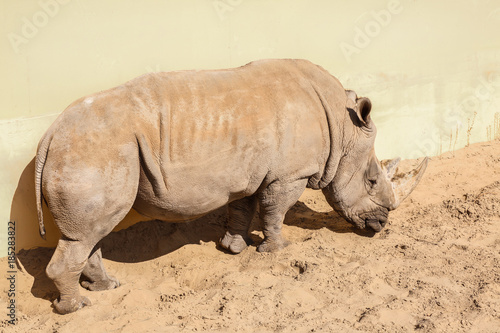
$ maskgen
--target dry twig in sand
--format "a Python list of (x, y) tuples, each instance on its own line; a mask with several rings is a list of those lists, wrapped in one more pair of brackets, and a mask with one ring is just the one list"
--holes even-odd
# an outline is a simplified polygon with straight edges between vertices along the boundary
[(474, 112), (473, 118), (471, 123), (470, 118), (468, 118), (467, 137), (467, 142), (466, 146), (467, 148), (470, 144), (470, 139), (471, 131), (473, 127), (476, 115), (477, 115), (477, 112)]

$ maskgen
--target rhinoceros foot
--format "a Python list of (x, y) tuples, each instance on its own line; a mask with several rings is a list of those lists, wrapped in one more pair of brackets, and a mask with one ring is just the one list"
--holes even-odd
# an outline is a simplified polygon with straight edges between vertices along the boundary
[(86, 297), (82, 296), (80, 296), (77, 298), (66, 299), (60, 300), (58, 299), (54, 300), (53, 305), (56, 311), (60, 314), (66, 314), (74, 312), (86, 306), (90, 306), (91, 304), (90, 300)]
[(290, 242), (285, 239), (281, 236), (277, 237), (269, 237), (265, 238), (263, 242), (257, 247), (257, 251), (260, 252), (275, 252), (279, 251), (284, 248), (290, 244)]
[(253, 243), (253, 241), (248, 237), (244, 237), (241, 235), (237, 234), (233, 235), (226, 231), (225, 235), (221, 241), (220, 240), (220, 245), (224, 248), (228, 250), (233, 254), (237, 254), (243, 251), (249, 245)]
[(120, 286), (120, 285), (119, 281), (115, 278), (111, 276), (110, 275), (109, 279), (105, 280), (91, 282), (87, 281), (82, 281), (81, 283), (82, 287), (83, 287), (91, 291), (98, 291), (114, 289)]

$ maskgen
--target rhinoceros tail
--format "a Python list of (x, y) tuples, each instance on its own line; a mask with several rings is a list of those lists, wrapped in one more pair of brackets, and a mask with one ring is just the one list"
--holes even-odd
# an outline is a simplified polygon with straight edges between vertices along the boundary
[(36, 202), (38, 218), (39, 226), (39, 230), (40, 236), (44, 239), (46, 239), (46, 233), (43, 218), (43, 199), (44, 201), (42, 190), (42, 175), (48, 152), (51, 140), (51, 136), (45, 135), (41, 140), (38, 146), (37, 152), (35, 160), (35, 186)]

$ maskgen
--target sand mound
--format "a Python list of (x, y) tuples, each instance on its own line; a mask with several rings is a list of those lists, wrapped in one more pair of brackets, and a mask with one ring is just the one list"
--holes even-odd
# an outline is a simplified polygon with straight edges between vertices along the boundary
[[(20, 252), (18, 256), (23, 271), (18, 273), (17, 295), (18, 321), (16, 326), (9, 326), (5, 320), (0, 325), (0, 331), (19, 332), (35, 331), (46, 332), (172, 332), (187, 331), (298, 332), (349, 331), (376, 332), (500, 332), (500, 141), (476, 145), (432, 159), (422, 182), (409, 199), (390, 215), (390, 223), (378, 234), (356, 230), (331, 210), (320, 192), (307, 190), (285, 218), (284, 234), (292, 244), (279, 253), (267, 254), (256, 253), (254, 244), (237, 256), (220, 250), (216, 244), (223, 233), (226, 214), (224, 208), (188, 224), (170, 224), (157, 221), (143, 222), (110, 235), (103, 241), (103, 255), (108, 271), (119, 279), (123, 285), (114, 290), (98, 292), (82, 291), (94, 304), (67, 316), (55, 314), (50, 305), (58, 292), (43, 271), (54, 249), (43, 248)], [(263, 239), (256, 219), (251, 237), (257, 245)], [(6, 309), (6, 281), (2, 279), (0, 308)], [(413, 167), (419, 161), (404, 161), (401, 169)], [(0, 266), (7, 267), (7, 259), (2, 258)]]
[(481, 189), (480, 193), (465, 193), (462, 198), (446, 200), (443, 202), (443, 206), (447, 209), (451, 216), (451, 217), (471, 223), (476, 222), (483, 222), (488, 219), (499, 215), (500, 209), (500, 182), (498, 180), (492, 184)]

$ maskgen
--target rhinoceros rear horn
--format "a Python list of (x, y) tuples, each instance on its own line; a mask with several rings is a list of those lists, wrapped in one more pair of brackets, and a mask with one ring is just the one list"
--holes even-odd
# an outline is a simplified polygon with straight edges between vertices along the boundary
[[(407, 173), (408, 174), (397, 175), (391, 180), (393, 189), (395, 196), (396, 201), (393, 209), (397, 208), (401, 202), (405, 200), (409, 196), (421, 179), (425, 171), (428, 164), (428, 157), (426, 157), (417, 168)], [(392, 160), (388, 163), (391, 164)]]
[(392, 180), (396, 172), (401, 159), (399, 157), (391, 160), (385, 160), (381, 161), (381, 164), (386, 176), (387, 180)]

